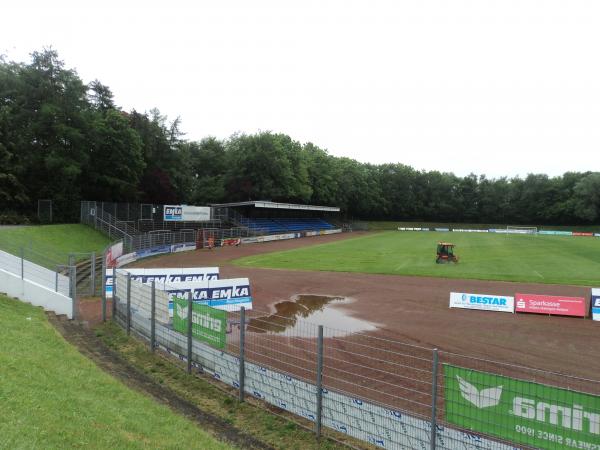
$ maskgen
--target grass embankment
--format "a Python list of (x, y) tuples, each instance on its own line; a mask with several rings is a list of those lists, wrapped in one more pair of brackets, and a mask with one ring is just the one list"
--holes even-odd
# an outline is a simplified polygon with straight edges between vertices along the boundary
[[(254, 436), (263, 442), (279, 449), (300, 450), (341, 450), (349, 447), (324, 438), (318, 443), (313, 432), (282, 416), (276, 415), (264, 409), (264, 405), (248, 396), (246, 403), (239, 403), (234, 396), (238, 391), (224, 392), (232, 389), (221, 383), (215, 384), (202, 377), (188, 375), (184, 372), (182, 363), (159, 353), (151, 353), (145, 345), (134, 339), (127, 337), (123, 330), (111, 321), (96, 328), (96, 334), (111, 348), (119, 353), (124, 359), (158, 383), (166, 385), (181, 397), (191, 402), (204, 411), (222, 419), (236, 428)], [(352, 441), (353, 446), (369, 449), (374, 448), (364, 443), (360, 443), (339, 434), (338, 438)], [(323, 437), (332, 434), (331, 430), (323, 429)], [(311, 422), (305, 421), (304, 425), (308, 427), (314, 426)], [(294, 420), (303, 420), (295, 416)], [(180, 366), (175, 365), (179, 362)]]
[(0, 428), (0, 448), (12, 449), (33, 448), (61, 449), (66, 448), (104, 449), (180, 448), (226, 449), (231, 447), (217, 441), (188, 420), (175, 414), (165, 406), (156, 403), (146, 396), (131, 390), (102, 371), (92, 362), (84, 357), (52, 328), (42, 310), (0, 295)]
[(82, 224), (64, 224), (60, 225), (29, 226), (0, 228), (0, 249), (18, 256), (23, 247), (26, 259), (53, 269), (56, 264), (68, 264), (68, 253), (77, 253), (102, 252), (110, 242), (107, 237), (90, 227)]
[[(569, 237), (534, 235), (511, 235), (488, 233), (396, 232), (377, 233), (342, 241), (281, 252), (271, 253), (238, 259), (235, 263), (242, 266), (310, 270), (315, 270), (425, 276), (472, 279), (600, 286), (600, 238), (588, 237)], [(460, 264), (435, 264), (436, 245), (437, 241), (450, 241), (456, 244), (456, 253), (460, 258)]]

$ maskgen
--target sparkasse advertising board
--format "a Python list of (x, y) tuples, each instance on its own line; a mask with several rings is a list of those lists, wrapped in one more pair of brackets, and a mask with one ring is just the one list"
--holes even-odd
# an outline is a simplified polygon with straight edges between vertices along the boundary
[(588, 394), (507, 377), (444, 364), (444, 377), (445, 417), (448, 422), (463, 428), (492, 435), (513, 442), (523, 444), (537, 448), (551, 450), (567, 448), (600, 450), (600, 397)]
[(515, 312), (522, 313), (535, 313), (540, 314), (585, 317), (587, 312), (585, 299), (582, 297), (552, 296), (546, 295), (524, 294), (518, 293), (515, 296)]
[(514, 297), (486, 294), (460, 293), (450, 292), (450, 308), (459, 308), (503, 312), (514, 313)]

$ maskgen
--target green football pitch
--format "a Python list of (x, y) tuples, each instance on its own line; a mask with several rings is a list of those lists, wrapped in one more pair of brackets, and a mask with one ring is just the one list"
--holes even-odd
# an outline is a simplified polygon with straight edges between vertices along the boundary
[[(365, 235), (351, 239), (326, 244), (309, 246), (298, 249), (252, 256), (236, 260), (236, 264), (243, 266), (289, 269), (353, 272), (490, 280), (582, 285), (600, 285), (600, 238), (588, 237), (570, 237), (534, 235), (512, 235), (489, 233), (409, 232), (390, 231)], [(455, 252), (461, 260), (458, 264), (435, 264), (437, 241), (449, 241), (456, 244)]]

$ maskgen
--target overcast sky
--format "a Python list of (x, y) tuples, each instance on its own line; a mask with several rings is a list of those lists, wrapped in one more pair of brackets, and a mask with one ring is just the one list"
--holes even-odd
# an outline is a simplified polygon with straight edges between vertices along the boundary
[(7, 1), (0, 9), (0, 52), (17, 61), (27, 61), (30, 52), (50, 45), (87, 82), (97, 78), (111, 88), (120, 107), (142, 111), (157, 107), (171, 119), (180, 116), (187, 139), (199, 139), (210, 135), (225, 138), (235, 132), (253, 133), (262, 129), (285, 133), (302, 142), (311, 141), (333, 154), (372, 163), (399, 162), (423, 169), (504, 176), (523, 175), (532, 172), (556, 175), (568, 170), (600, 170), (600, 1), (507, 0), (313, 1), (124, 1), (83, 2), (79, 1)]

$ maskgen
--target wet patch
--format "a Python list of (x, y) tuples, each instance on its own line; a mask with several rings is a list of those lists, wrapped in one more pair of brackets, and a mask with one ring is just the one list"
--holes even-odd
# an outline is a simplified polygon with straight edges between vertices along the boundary
[(375, 324), (352, 316), (340, 306), (353, 302), (347, 297), (316, 295), (295, 295), (292, 300), (279, 302), (274, 305), (275, 312), (269, 315), (253, 318), (249, 320), (246, 331), (256, 333), (283, 334), (287, 336), (316, 337), (316, 329), (307, 323), (325, 326), (325, 337), (339, 337), (358, 332), (372, 331), (378, 329)]

